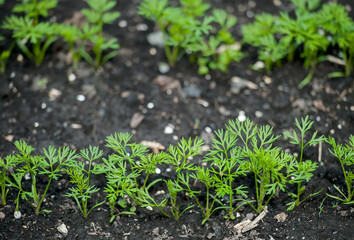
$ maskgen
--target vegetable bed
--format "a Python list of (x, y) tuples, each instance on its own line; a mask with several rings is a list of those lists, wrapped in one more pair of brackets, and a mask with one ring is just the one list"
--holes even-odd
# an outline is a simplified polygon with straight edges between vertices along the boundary
[[(195, 6), (194, 15), (206, 25), (180, 29), (177, 22), (190, 19), (178, 17), (180, 9), (169, 13), (171, 19), (163, 15), (151, 15), (141, 1), (108, 1), (95, 11), (106, 10), (105, 22), (97, 20), (88, 1), (59, 1), (55, 7), (48, 7), (47, 15), (42, 13), (38, 21), (50, 24), (62, 23), (67, 25), (45, 29), (47, 35), (38, 38), (39, 45), (22, 35), (17, 43), (13, 37), (15, 20), (9, 18), (16, 2), (7, 0), (0, 7), (0, 21), (4, 24), (1, 30), (0, 54), (11, 50), (9, 57), (2, 55), (1, 62), (4, 72), (0, 74), (0, 157), (1, 183), (0, 228), (0, 239), (262, 239), (351, 239), (354, 234), (353, 176), (354, 154), (354, 94), (352, 30), (335, 28), (321, 35), (309, 45), (298, 33), (290, 37), (283, 26), (297, 18), (303, 21), (305, 15), (294, 4), (308, 1), (229, 1), (181, 1)], [(253, 38), (258, 32), (256, 24), (272, 26), (275, 17), (283, 17), (282, 30), (272, 28), (266, 38)], [(354, 5), (351, 0), (336, 1), (344, 12), (336, 11), (344, 20), (353, 21)], [(93, 36), (71, 42), (68, 33), (85, 30), (96, 25)], [(157, 1), (159, 5), (181, 7), (179, 1)], [(305, 5), (314, 13), (331, 1), (323, 1), (319, 6)], [(350, 33), (344, 42), (333, 43), (346, 32)], [(13, 15), (20, 16), (28, 14), (28, 6), (23, 9)], [(200, 30), (207, 40), (200, 42), (196, 39)], [(281, 46), (285, 42), (294, 44), (294, 48)], [(43, 48), (48, 40), (48, 48)]]

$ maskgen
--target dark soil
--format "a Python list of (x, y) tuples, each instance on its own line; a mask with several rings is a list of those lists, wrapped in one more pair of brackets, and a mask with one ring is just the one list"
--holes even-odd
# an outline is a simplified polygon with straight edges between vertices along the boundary
[[(106, 27), (106, 33), (118, 37), (121, 46), (119, 55), (97, 71), (82, 63), (76, 72), (63, 60), (66, 53), (65, 43), (59, 42), (51, 47), (43, 64), (37, 68), (26, 59), (18, 61), (20, 52), (16, 48), (4, 75), (0, 75), (0, 156), (4, 157), (14, 151), (13, 141), (23, 139), (39, 150), (50, 145), (58, 146), (67, 145), (79, 149), (92, 145), (100, 145), (107, 155), (108, 149), (103, 146), (105, 137), (115, 132), (129, 132), (134, 134), (133, 141), (152, 140), (157, 141), (167, 147), (183, 137), (202, 136), (208, 145), (213, 135), (207, 130), (223, 128), (228, 119), (236, 119), (242, 112), (258, 124), (271, 124), (277, 134), (292, 128), (295, 117), (309, 116), (314, 122), (314, 129), (321, 134), (334, 136), (339, 142), (347, 141), (350, 134), (354, 134), (354, 77), (328, 79), (327, 74), (336, 71), (343, 71), (341, 67), (328, 62), (320, 63), (310, 84), (301, 90), (296, 87), (308, 72), (302, 66), (302, 60), (298, 59), (293, 63), (288, 63), (268, 74), (248, 70), (255, 61), (254, 50), (246, 45), (242, 48), (249, 55), (239, 63), (232, 63), (228, 73), (212, 72), (207, 79), (197, 74), (197, 66), (189, 63), (187, 58), (183, 59), (165, 75), (174, 78), (177, 87), (167, 90), (152, 81), (160, 74), (157, 63), (166, 61), (163, 50), (150, 46), (146, 40), (146, 35), (154, 30), (154, 24), (137, 15), (136, 8), (139, 1), (121, 0), (116, 7), (123, 14), (114, 24)], [(20, 204), (21, 218), (17, 220), (13, 218), (15, 191), (10, 191), (7, 205), (0, 208), (6, 217), (0, 220), (0, 239), (223, 239), (352, 239), (354, 235), (354, 205), (344, 205), (327, 198), (323, 203), (323, 212), (319, 209), (326, 193), (333, 191), (333, 184), (345, 189), (344, 180), (338, 163), (327, 151), (328, 146), (323, 144), (320, 159), (318, 146), (308, 149), (305, 153), (306, 158), (318, 161), (320, 166), (306, 188), (305, 196), (324, 188), (318, 196), (308, 200), (291, 212), (287, 212), (285, 204), (291, 200), (284, 194), (280, 194), (269, 203), (269, 212), (256, 228), (240, 237), (232, 227), (242, 221), (253, 210), (248, 207), (240, 209), (238, 218), (233, 221), (224, 220), (224, 212), (216, 213), (206, 224), (201, 225), (202, 217), (197, 208), (184, 214), (178, 222), (162, 216), (159, 212), (138, 209), (136, 215), (119, 217), (113, 223), (109, 222), (110, 217), (107, 205), (94, 210), (87, 219), (83, 218), (72, 200), (64, 196), (70, 183), (67, 176), (53, 183), (43, 207), (53, 211), (48, 214), (35, 215), (33, 209), (23, 200)], [(278, 9), (271, 0), (256, 1), (256, 7), (250, 7), (247, 0), (232, 1), (212, 0), (213, 7), (220, 7), (237, 16), (239, 23), (234, 33), (240, 36), (240, 24), (252, 21), (248, 16), (266, 11), (277, 15)], [(60, 23), (72, 17), (73, 13), (85, 7), (84, 1), (62, 0), (51, 14)], [(230, 79), (237, 76), (250, 80), (258, 86), (257, 90), (244, 89), (238, 94), (231, 94)], [(136, 112), (144, 116), (143, 122), (133, 130), (130, 126), (130, 121)], [(0, 9), (0, 20), (10, 13), (13, 1), (7, 1)], [(202, 92), (197, 98), (181, 94), (190, 85)], [(69, 233), (65, 237), (56, 229), (62, 222), (68, 227)], [(105, 182), (104, 177), (96, 177), (93, 184), (103, 189)], [(294, 152), (299, 151), (282, 139), (279, 145)], [(286, 213), (287, 217), (284, 222), (278, 222), (274, 217), (281, 213)], [(49, 96), (53, 89), (61, 91), (61, 95), (51, 100)], [(173, 134), (164, 134), (164, 129), (169, 124), (174, 126)], [(338, 1), (349, 8), (354, 8), (353, 0)], [(283, 10), (291, 10), (289, 1), (281, 1)], [(47, 79), (47, 84), (39, 88), (38, 80)], [(127, 27), (118, 27), (118, 21), (126, 20)], [(142, 23), (148, 26), (148, 31), (138, 31)], [(73, 72), (77, 78), (74, 82), (67, 79)], [(85, 95), (85, 100), (81, 102), (76, 99), (80, 95)], [(96, 199), (105, 199), (102, 190)], [(166, 170), (162, 168), (162, 176), (168, 176)], [(3, 48), (11, 43), (5, 42)], [(44, 181), (40, 187), (45, 188)], [(157, 50), (155, 55), (149, 54)], [(353, 9), (349, 15), (354, 15)], [(187, 204), (186, 198), (182, 204)]]

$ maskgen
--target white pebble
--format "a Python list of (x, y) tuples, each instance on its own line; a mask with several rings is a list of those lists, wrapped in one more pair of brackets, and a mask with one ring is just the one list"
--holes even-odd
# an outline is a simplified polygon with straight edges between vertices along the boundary
[(41, 105), (41, 109), (45, 109), (47, 107), (46, 103), (42, 103)]
[(30, 180), (31, 178), (31, 177), (30, 173), (25, 173), (24, 178), (26, 180)]
[(123, 28), (127, 26), (127, 21), (125, 20), (121, 20), (121, 22), (120, 20), (118, 24), (119, 26), (119, 27)]
[(171, 172), (171, 168), (166, 168), (166, 172)]
[(161, 173), (161, 169), (157, 168), (155, 170), (156, 174), (160, 174)]
[(76, 80), (76, 75), (74, 73), (70, 73), (68, 76), (69, 83), (70, 82), (72, 82)]
[(81, 102), (85, 101), (86, 97), (83, 95), (81, 94), (77, 96), (77, 100)]
[(15, 211), (14, 214), (14, 218), (16, 219), (20, 219), (22, 215), (20, 211)]
[(65, 224), (63, 223), (57, 227), (57, 230), (61, 233), (65, 235), (69, 234), (68, 233), (68, 230)]
[(148, 206), (145, 208), (151, 211), (154, 209), (150, 206)]
[(177, 141), (179, 139), (178, 136), (174, 135), (173, 138), (173, 140)]
[(261, 111), (257, 111), (256, 110), (255, 115), (257, 118), (262, 118), (263, 117), (263, 113)]
[(245, 112), (244, 111), (240, 111), (238, 116), (238, 120), (241, 122), (245, 121), (246, 119)]
[(147, 25), (142, 23), (143, 24), (139, 24), (136, 26), (136, 30), (139, 31), (147, 31), (148, 30), (148, 26)]
[(164, 130), (164, 134), (172, 134), (174, 131), (174, 126), (172, 124), (168, 124), (165, 128)]
[(158, 64), (158, 66), (160, 73), (164, 74), (165, 73), (169, 72), (170, 68), (168, 64), (162, 62)]
[(34, 127), (37, 127), (35, 128), (39, 127), (39, 123), (37, 122), (35, 122), (34, 125)]
[(154, 103), (150, 102), (147, 104), (147, 108), (149, 109), (153, 109), (154, 107)]
[(211, 133), (212, 131), (213, 130), (209, 127), (205, 127), (205, 131), (208, 133)]

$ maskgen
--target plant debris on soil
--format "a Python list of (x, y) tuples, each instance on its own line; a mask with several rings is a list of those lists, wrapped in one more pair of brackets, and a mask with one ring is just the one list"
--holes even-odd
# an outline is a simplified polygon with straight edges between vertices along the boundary
[[(153, 153), (163, 150), (183, 137), (201, 136), (210, 147), (213, 131), (222, 128), (229, 119), (248, 117), (259, 125), (270, 124), (278, 134), (293, 127), (294, 119), (309, 115), (311, 120), (315, 121), (313, 129), (326, 136), (333, 136), (339, 143), (344, 143), (354, 131), (354, 77), (327, 79), (330, 72), (342, 71), (342, 67), (329, 62), (319, 63), (310, 84), (300, 90), (296, 87), (307, 74), (300, 59), (276, 69), (270, 74), (250, 70), (249, 66), (256, 62), (255, 49), (244, 45), (242, 50), (249, 55), (239, 63), (232, 63), (227, 74), (213, 70), (209, 75), (199, 77), (197, 67), (184, 58), (167, 72), (161, 73), (161, 63), (166, 63), (163, 49), (149, 44), (146, 36), (154, 30), (155, 25), (137, 14), (138, 1), (121, 0), (115, 8), (123, 14), (117, 21), (105, 28), (105, 33), (117, 37), (121, 46), (119, 55), (97, 70), (82, 62), (76, 71), (66, 61), (67, 50), (61, 42), (55, 43), (50, 49), (42, 65), (36, 68), (30, 61), (21, 59), (19, 50), (15, 49), (4, 74), (0, 75), (0, 156), (4, 157), (15, 150), (13, 142), (22, 138), (39, 151), (44, 147), (68, 145), (76, 150), (92, 145), (99, 145), (107, 154), (109, 150), (103, 146), (105, 137), (115, 132), (128, 132), (133, 134), (133, 141), (146, 143)], [(286, 204), (290, 199), (285, 193), (281, 193), (270, 202), (266, 213), (255, 228), (244, 233), (237, 225), (245, 220), (254, 221), (258, 215), (248, 206), (240, 208), (236, 219), (232, 221), (224, 219), (225, 212), (217, 212), (203, 226), (201, 213), (195, 208), (185, 213), (178, 222), (157, 212), (139, 208), (134, 215), (117, 217), (111, 224), (108, 205), (104, 205), (92, 211), (88, 218), (83, 218), (72, 199), (64, 196), (70, 183), (67, 175), (52, 184), (43, 207), (53, 212), (35, 215), (33, 210), (25, 201), (21, 201), (19, 209), (22, 214), (20, 219), (14, 219), (16, 193), (10, 190), (7, 205), (0, 208), (0, 239), (314, 239), (352, 239), (354, 235), (354, 205), (346, 205), (329, 198), (323, 201), (327, 193), (335, 194), (333, 183), (342, 188), (345, 184), (339, 163), (327, 150), (328, 144), (314, 147), (309, 147), (305, 152), (305, 158), (319, 162), (319, 167), (306, 187), (305, 196), (324, 188), (319, 195), (307, 200), (292, 211), (286, 211)], [(210, 2), (212, 6), (224, 9), (238, 18), (238, 24), (233, 34), (240, 37), (240, 25), (253, 21), (253, 16), (264, 11), (277, 15), (279, 9), (286, 10), (290, 9), (289, 1), (214, 0)], [(59, 22), (69, 21), (74, 14), (85, 6), (85, 1), (62, 0), (51, 14)], [(93, 183), (102, 189), (97, 196), (98, 201), (104, 200), (104, 176), (93, 177)], [(13, 2), (7, 1), (0, 9), (0, 22), (11, 10)], [(352, 0), (337, 1), (351, 9), (350, 16), (354, 16), (354, 4)], [(283, 139), (283, 149), (289, 148), (293, 152), (299, 151)], [(246, 80), (241, 89), (234, 81)], [(170, 176), (168, 171), (162, 169), (161, 176)], [(187, 205), (189, 200), (185, 198), (183, 204)]]

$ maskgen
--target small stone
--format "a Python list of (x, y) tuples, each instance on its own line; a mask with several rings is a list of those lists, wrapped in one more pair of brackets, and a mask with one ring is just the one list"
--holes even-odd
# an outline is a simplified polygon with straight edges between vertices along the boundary
[(164, 47), (164, 44), (163, 33), (160, 31), (156, 32), (153, 32), (147, 35), (147, 40), (151, 45), (156, 46), (162, 48)]
[(127, 26), (127, 21), (125, 20), (121, 20), (120, 22), (119, 20), (118, 26), (122, 28), (123, 28)]
[(245, 219), (252, 220), (254, 216), (254, 214), (253, 213), (250, 213), (246, 214), (246, 215)]
[(257, 118), (262, 118), (263, 117), (263, 113), (261, 111), (257, 111), (256, 110), (255, 115)]
[(238, 77), (233, 77), (231, 80), (231, 92), (234, 94), (239, 94), (243, 88), (248, 88), (254, 90), (258, 89), (258, 86), (254, 83), (248, 80)]
[(70, 82), (74, 82), (76, 79), (76, 75), (74, 73), (70, 73), (68, 76), (68, 81)]
[(134, 129), (135, 128), (136, 128), (141, 124), (145, 117), (143, 114), (136, 112), (138, 113), (134, 113), (131, 119), (130, 123), (130, 127)]
[(149, 109), (153, 109), (154, 107), (154, 103), (150, 102), (147, 104), (147, 108)]
[(31, 177), (30, 173), (25, 173), (24, 178), (26, 180), (30, 180), (31, 178)]
[(208, 133), (211, 133), (212, 131), (213, 130), (209, 127), (205, 127), (205, 131)]
[(86, 97), (84, 95), (80, 94), (81, 95), (78, 95), (76, 99), (80, 102), (82, 102), (86, 100)]
[(20, 219), (22, 215), (20, 211), (15, 211), (14, 214), (14, 218), (16, 219)]
[(279, 222), (284, 222), (286, 219), (288, 215), (287, 214), (283, 212), (283, 213), (278, 214), (273, 218), (275, 219)]
[(265, 68), (265, 65), (263, 61), (257, 61), (253, 66), (254, 70), (261, 70)]
[(268, 76), (265, 76), (263, 77), (264, 83), (268, 85), (272, 83), (272, 79)]
[(174, 131), (174, 126), (172, 124), (168, 124), (165, 128), (164, 130), (164, 134), (172, 134)]
[(146, 24), (142, 23), (140, 25), (139, 23), (136, 27), (136, 30), (139, 31), (147, 31), (148, 30), (148, 26)]
[(5, 212), (4, 214), (1, 210), (0, 215), (0, 220), (4, 219), (5, 217)]
[(240, 122), (242, 122), (246, 120), (246, 116), (244, 111), (240, 111), (238, 117), (237, 117)]
[(168, 64), (163, 62), (159, 62), (161, 63), (158, 63), (158, 68), (160, 72), (160, 73), (164, 74), (168, 72), (169, 72), (170, 68)]
[(83, 126), (81, 124), (73, 123), (70, 125), (72, 129), (82, 129)]
[(160, 174), (161, 173), (161, 169), (157, 168), (156, 167), (155, 172), (156, 174)]
[(57, 227), (57, 230), (64, 235), (67, 235), (68, 234), (68, 230), (65, 224), (63, 223)]
[(164, 195), (165, 193), (165, 191), (163, 190), (159, 190), (153, 195), (157, 196), (160, 195)]
[(159, 231), (159, 227), (157, 227), (152, 230), (152, 235), (155, 236), (159, 236), (160, 235)]
[(192, 85), (189, 86), (187, 86), (183, 88), (183, 90), (185, 94), (187, 97), (198, 98), (200, 97), (202, 90)]
[(11, 142), (13, 141), (14, 137), (14, 135), (7, 135), (3, 137), (6, 141)]
[(146, 209), (150, 211), (153, 211), (153, 208), (151, 206), (147, 206)]
[(60, 96), (61, 96), (62, 92), (60, 90), (54, 88), (50, 89), (50, 90), (48, 94), (50, 101), (54, 101), (55, 100)]

